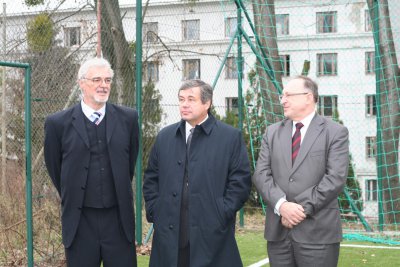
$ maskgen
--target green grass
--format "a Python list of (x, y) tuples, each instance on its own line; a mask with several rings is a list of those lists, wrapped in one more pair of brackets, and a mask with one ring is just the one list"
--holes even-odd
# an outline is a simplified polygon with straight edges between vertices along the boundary
[[(360, 266), (367, 267), (393, 267), (400, 266), (400, 250), (390, 249), (365, 248), (341, 247), (338, 267), (356, 267)], [(266, 241), (264, 240), (262, 231), (246, 230), (238, 230), (236, 236), (236, 237), (240, 252), (244, 266), (248, 266), (267, 257), (266, 245)], [(372, 246), (386, 246), (384, 245), (368, 242), (345, 241), (341, 244), (350, 244)], [(149, 256), (138, 256), (138, 267), (147, 267), (149, 262)]]

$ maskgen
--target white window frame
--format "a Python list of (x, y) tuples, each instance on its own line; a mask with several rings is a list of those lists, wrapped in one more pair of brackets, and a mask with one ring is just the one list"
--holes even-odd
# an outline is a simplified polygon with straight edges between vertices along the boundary
[[(182, 62), (182, 75), (183, 73), (182, 79), (185, 80), (196, 79), (200, 79), (200, 69), (201, 63), (200, 59), (183, 59)], [(194, 68), (196, 69), (191, 69)]]
[(364, 14), (365, 32), (369, 32), (372, 31), (372, 22), (370, 16), (369, 10), (367, 10), (369, 9), (365, 10)]
[[(338, 72), (338, 54), (336, 53), (320, 53), (322, 54), (317, 54), (317, 76), (337, 76)], [(328, 65), (331, 70), (332, 71), (327, 71), (326, 65), (327, 67)]]
[(200, 20), (198, 19), (194, 20), (183, 20), (182, 23), (182, 39), (185, 41), (196, 40), (200, 40)]
[(376, 116), (377, 109), (376, 104), (376, 95), (374, 94), (367, 94), (365, 98), (366, 114), (367, 117), (371, 117)]
[[(76, 26), (72, 27), (64, 27), (64, 45), (67, 47), (72, 47), (81, 45), (81, 27), (79, 26)], [(71, 38), (73, 33), (75, 34), (75, 39)], [(76, 41), (73, 41), (74, 40)]]
[(282, 76), (285, 77), (289, 77), (290, 75), (290, 55), (279, 55), (280, 61), (282, 68)]
[[(320, 115), (331, 118), (334, 117), (335, 113), (337, 114), (338, 106), (338, 96), (336, 95), (319, 95), (318, 106), (318, 110)], [(326, 101), (327, 103), (329, 99), (331, 103), (330, 104), (326, 104)], [(331, 105), (329, 106), (326, 105)]]
[(369, 51), (365, 52), (365, 73), (368, 74), (374, 74), (375, 72), (375, 52), (373, 51)]
[(378, 187), (377, 180), (375, 179), (366, 179), (365, 182), (365, 201), (377, 201), (378, 199)]
[(327, 11), (323, 12), (317, 12), (316, 15), (316, 21), (317, 33), (336, 33), (337, 31), (337, 11)]
[(239, 105), (238, 107), (239, 102), (238, 97), (226, 97), (225, 100), (225, 107), (226, 112), (231, 112), (235, 114), (238, 114), (239, 110), (238, 111)]
[(225, 37), (231, 38), (236, 32), (237, 26), (237, 17), (229, 17), (225, 19)]
[(377, 155), (377, 151), (376, 136), (366, 136), (365, 138), (366, 144), (365, 142), (366, 154), (366, 158), (369, 159), (375, 159), (376, 155)]
[(276, 20), (276, 32), (278, 36), (283, 35), (289, 35), (289, 14), (277, 14), (275, 18)]
[(159, 62), (155, 61), (149, 61), (144, 64), (144, 82), (150, 82), (148, 81), (154, 82), (158, 82), (159, 80)]
[(148, 23), (143, 23), (142, 28), (143, 36), (143, 40), (148, 43), (157, 43), (158, 41), (158, 22), (146, 22)]

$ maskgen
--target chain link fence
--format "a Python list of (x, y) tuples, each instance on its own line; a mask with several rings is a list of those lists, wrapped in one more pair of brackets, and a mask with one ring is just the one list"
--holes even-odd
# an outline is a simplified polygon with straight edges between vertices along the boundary
[[(277, 98), (281, 84), (286, 82), (290, 76), (305, 74), (318, 81), (320, 88), (318, 113), (340, 121), (349, 128), (352, 167), (348, 185), (349, 193), (360, 213), (374, 230), (382, 228), (398, 231), (398, 220), (380, 222), (379, 215), (384, 216), (385, 209), (379, 210), (380, 182), (376, 157), (385, 153), (398, 153), (398, 146), (391, 152), (379, 150), (377, 120), (380, 107), (377, 103), (378, 96), (387, 99), (387, 104), (399, 102), (399, 86), (393, 88), (390, 95), (376, 92), (376, 72), (390, 67), (398, 70), (397, 61), (384, 66), (383, 55), (379, 69), (375, 61), (375, 46), (373, 21), (367, 1), (283, 1), (158, 1), (143, 3), (142, 71), (143, 75), (143, 164), (145, 168), (149, 151), (156, 135), (163, 126), (179, 121), (177, 91), (184, 79), (199, 78), (215, 85), (214, 110), (220, 118), (237, 125), (238, 105), (238, 77), (242, 76), (245, 136), (249, 147), (249, 155), (254, 165), (258, 151), (260, 138), (266, 126), (282, 117)], [(30, 1), (5, 1), (1, 23), (1, 61), (24, 62), (32, 65), (31, 95), (32, 99), (32, 169), (33, 193), (34, 251), (36, 266), (62, 266), (65, 253), (61, 241), (59, 199), (46, 171), (43, 158), (44, 120), (47, 115), (79, 102), (79, 89), (76, 82), (79, 65), (85, 58), (95, 57), (98, 33), (95, 1)], [(0, 234), (0, 266), (26, 266), (26, 257), (24, 107), (24, 75), (22, 70), (2, 67), (1, 72), (1, 135)], [(135, 107), (135, 34), (136, 17), (135, 1), (123, 0), (102, 1), (101, 22), (102, 55), (111, 62), (116, 74), (113, 84), (111, 102)], [(380, 39), (382, 44), (393, 43), (395, 49), (389, 51), (394, 60), (398, 58), (400, 8), (396, 1), (389, 1), (392, 38)], [(346, 229), (364, 231), (363, 225), (344, 197), (343, 212)], [(246, 214), (263, 212), (254, 190), (245, 208)], [(274, 85), (266, 72), (263, 57), (268, 58), (277, 81)], [(399, 119), (393, 121), (389, 129), (394, 133), (392, 140), (398, 144)], [(390, 176), (394, 196), (398, 195), (398, 173)], [(384, 198), (394, 206), (390, 214), (399, 214), (398, 198)], [(242, 28), (242, 43), (234, 39), (239, 22)], [(237, 5), (242, 2), (242, 24), (237, 17)], [(388, 79), (381, 76), (382, 88), (388, 88)], [(143, 237), (151, 227), (144, 220)], [(243, 73), (238, 75), (238, 62), (243, 69)], [(399, 116), (398, 110), (393, 109), (392, 116)], [(380, 165), (398, 164), (398, 160)], [(276, 5), (271, 14), (271, 3)], [(382, 6), (388, 1), (378, 1)]]

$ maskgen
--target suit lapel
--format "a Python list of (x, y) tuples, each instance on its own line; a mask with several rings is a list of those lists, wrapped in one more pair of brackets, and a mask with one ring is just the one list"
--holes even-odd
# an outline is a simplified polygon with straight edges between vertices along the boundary
[(290, 120), (284, 120), (283, 123), (281, 130), (280, 137), (281, 146), (287, 168), (290, 169), (292, 168), (292, 164), (291, 155), (292, 154), (291, 149), (292, 128), (292, 121)]
[(118, 117), (116, 115), (116, 111), (113, 105), (107, 103), (106, 106), (106, 117), (107, 115), (106, 124), (106, 130), (107, 144), (109, 144), (114, 131), (117, 124)]
[(75, 129), (78, 133), (78, 134), (84, 142), (87, 147), (89, 148), (90, 146), (85, 124), (84, 117), (85, 116), (82, 111), (81, 104), (79, 103), (74, 107), (72, 115), (72, 124)]
[(292, 173), (295, 171), (305, 158), (307, 155), (313, 144), (322, 131), (323, 129), (324, 121), (320, 116), (316, 114), (311, 122), (309, 127), (305, 135), (302, 143), (301, 144), (299, 152), (292, 169)]

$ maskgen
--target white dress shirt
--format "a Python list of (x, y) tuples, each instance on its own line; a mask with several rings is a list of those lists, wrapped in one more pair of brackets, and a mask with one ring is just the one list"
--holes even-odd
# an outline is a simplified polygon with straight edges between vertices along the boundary
[[(300, 122), (304, 125), (303, 126), (300, 130), (301, 136), (302, 136), (300, 145), (302, 143), (310, 124), (312, 120), (315, 115), (315, 112), (312, 112), (303, 119), (304, 120), (298, 121), (293, 121), (292, 128), (292, 138), (295, 133), (296, 129), (296, 127), (295, 125)], [(280, 216), (280, 212), (279, 211), (280, 207), (283, 203), (287, 201), (286, 198), (286, 194), (284, 197), (280, 198), (276, 204), (274, 209), (274, 213)]]
[(106, 109), (106, 105), (103, 105), (99, 110), (95, 110), (93, 109), (85, 103), (83, 102), (85, 101), (81, 100), (81, 104), (82, 110), (84, 114), (89, 120), (93, 122), (95, 118), (93, 114), (95, 112), (99, 112), (101, 115), (98, 121), (99, 124), (103, 119), (105, 115)]

